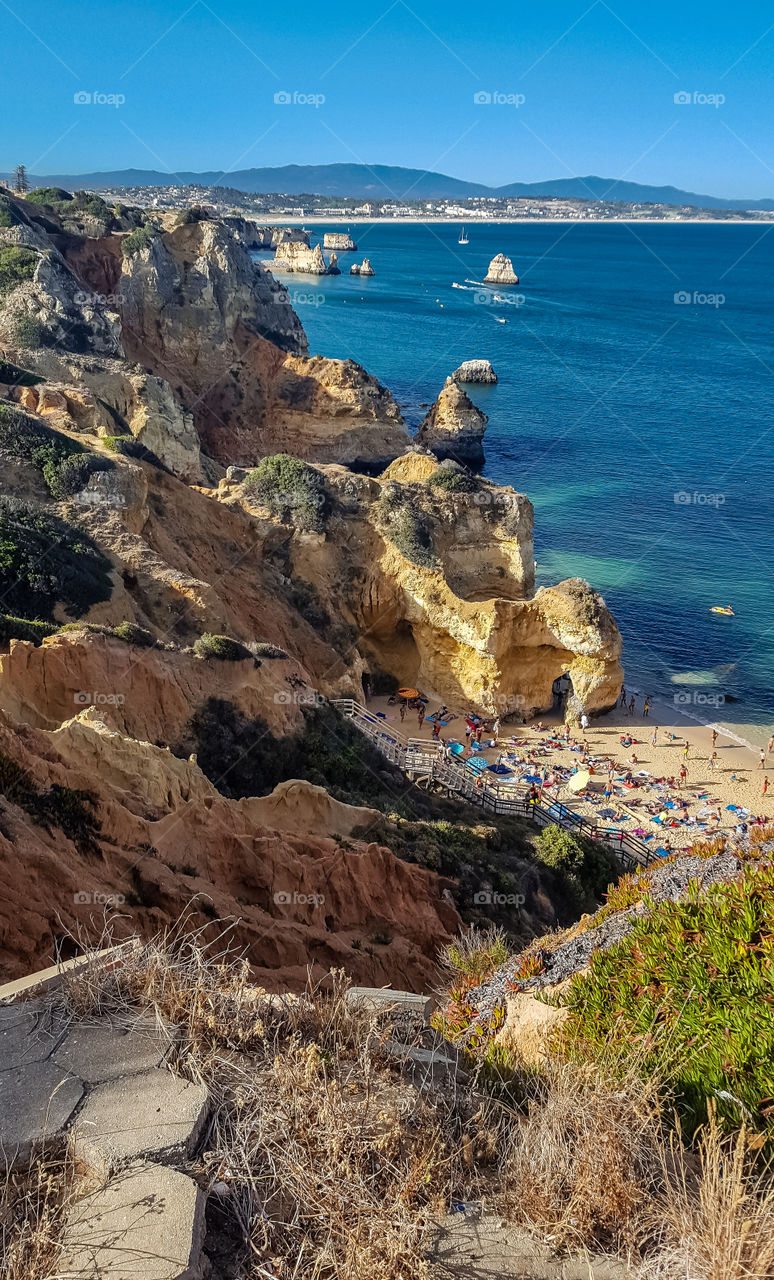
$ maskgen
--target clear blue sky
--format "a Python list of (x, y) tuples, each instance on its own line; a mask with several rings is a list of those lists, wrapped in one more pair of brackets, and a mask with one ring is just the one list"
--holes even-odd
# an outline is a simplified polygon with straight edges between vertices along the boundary
[[(24, 161), (37, 174), (120, 168), (229, 169), (263, 165), (360, 161), (434, 169), (492, 185), (592, 173), (728, 196), (774, 197), (774, 134), (773, 121), (774, 8), (757, 0), (731, 6), (712, 0), (556, 0), (550, 4), (448, 0), (377, 0), (368, 4), (327, 0), (282, 5), (251, 0), (66, 0), (0, 0), (0, 44), (4, 63), (0, 94), (0, 170)], [(522, 105), (475, 105), (476, 92), (524, 95)], [(274, 104), (277, 91), (326, 97), (321, 106)], [(121, 106), (75, 104), (78, 91), (125, 97)], [(725, 104), (674, 104), (678, 92), (725, 95)]]

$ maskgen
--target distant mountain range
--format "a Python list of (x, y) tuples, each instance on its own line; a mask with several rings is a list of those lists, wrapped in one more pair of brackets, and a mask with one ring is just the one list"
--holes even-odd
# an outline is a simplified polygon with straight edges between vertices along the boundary
[(514, 183), (494, 188), (433, 172), (394, 166), (337, 163), (318, 165), (292, 165), (248, 169), (231, 172), (184, 172), (175, 174), (133, 169), (75, 175), (63, 174), (32, 176), (29, 181), (36, 186), (60, 186), (70, 189), (101, 189), (122, 186), (161, 186), (184, 185), (221, 186), (249, 193), (275, 193), (373, 199), (431, 199), (473, 196), (578, 198), (633, 203), (660, 203), (707, 208), (753, 210), (774, 210), (774, 199), (727, 199), (685, 191), (672, 186), (654, 186), (594, 176), (565, 178), (529, 183)]

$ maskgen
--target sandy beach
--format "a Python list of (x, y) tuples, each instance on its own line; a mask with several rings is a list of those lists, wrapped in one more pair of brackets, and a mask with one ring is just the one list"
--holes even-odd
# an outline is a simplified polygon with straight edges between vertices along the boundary
[[(526, 724), (501, 723), (497, 748), (485, 748), (481, 753), (490, 764), (504, 753), (518, 758), (506, 763), (514, 770), (513, 783), (519, 770), (539, 775), (545, 769), (549, 780), (554, 769), (588, 768), (581, 760), (583, 739), (587, 745), (587, 757), (593, 771), (586, 794), (578, 798), (559, 777), (543, 791), (543, 804), (559, 801), (593, 821), (639, 834), (650, 848), (682, 849), (718, 833), (729, 836), (754, 817), (774, 821), (774, 752), (761, 769), (759, 752), (717, 731), (714, 766), (708, 762), (713, 749), (712, 726), (701, 724), (683, 715), (670, 703), (651, 698), (648, 716), (644, 715), (644, 697), (636, 694), (634, 714), (622, 706), (591, 720), (585, 735), (575, 730), (576, 750), (565, 744), (555, 745), (557, 733), (564, 732), (562, 717), (556, 713), (534, 718)], [(407, 711), (402, 723), (398, 707), (384, 698), (372, 698), (368, 710), (382, 713), (390, 724), (405, 736), (432, 741), (433, 724), (425, 719), (420, 729), (416, 711)], [(466, 743), (464, 710), (449, 708), (454, 718), (440, 730), (443, 741)], [(654, 817), (666, 811), (670, 823), (681, 817), (684, 800), (689, 818), (672, 827), (655, 822)], [(439, 707), (438, 699), (429, 699), (427, 717)], [(683, 785), (679, 776), (683, 763), (688, 773)], [(528, 753), (533, 751), (532, 765), (525, 769)], [(634, 787), (620, 780), (630, 773)], [(762, 796), (764, 779), (768, 779), (768, 795)], [(606, 785), (611, 786), (610, 798), (603, 796)], [(609, 783), (608, 760), (614, 763)], [(620, 742), (631, 735), (632, 745)], [(732, 804), (745, 813), (727, 809)], [(604, 815), (613, 811), (619, 820)]]

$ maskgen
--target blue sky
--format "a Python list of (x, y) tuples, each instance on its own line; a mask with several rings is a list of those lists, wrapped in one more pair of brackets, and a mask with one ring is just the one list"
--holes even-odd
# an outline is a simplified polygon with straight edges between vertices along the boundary
[[(252, 0), (67, 0), (0, 0), (0, 40), (5, 68), (0, 89), (0, 170), (24, 161), (37, 174), (119, 168), (230, 169), (262, 165), (356, 161), (434, 169), (492, 185), (592, 173), (734, 197), (774, 197), (774, 135), (771, 87), (774, 64), (774, 12), (770, 4), (685, 0), (556, 0), (549, 4), (433, 0), (260, 4)], [(120, 105), (74, 102), (78, 92), (124, 98)], [(475, 93), (501, 94), (521, 102), (475, 104)], [(278, 91), (297, 95), (296, 103), (274, 103)], [(675, 104), (677, 92), (690, 94), (691, 103)], [(700, 98), (723, 95), (721, 106)]]

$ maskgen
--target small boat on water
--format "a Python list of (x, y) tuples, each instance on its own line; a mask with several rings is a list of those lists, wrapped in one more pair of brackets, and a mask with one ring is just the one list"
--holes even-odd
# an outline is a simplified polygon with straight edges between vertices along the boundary
[(723, 615), (731, 616), (735, 616), (734, 611), (730, 606), (713, 606), (709, 608), (711, 612)]
[(469, 242), (468, 236), (467, 238), (465, 227), (463, 226), (461, 230), (458, 242), (459, 245), (467, 245)]
[(452, 287), (455, 288), (459, 289), (463, 289), (465, 286), (457, 282), (452, 282)]
[(505, 324), (507, 323), (507, 319), (504, 317), (495, 317), (495, 321), (498, 323)]

